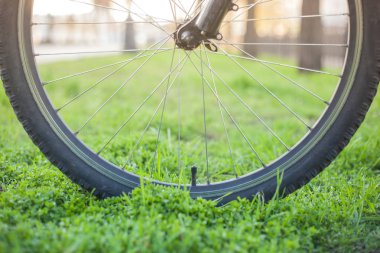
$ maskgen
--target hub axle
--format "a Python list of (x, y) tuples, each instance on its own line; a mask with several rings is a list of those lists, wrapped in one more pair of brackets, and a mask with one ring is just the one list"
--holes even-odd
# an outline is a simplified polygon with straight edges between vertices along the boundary
[(216, 45), (209, 40), (212, 39), (220, 40), (224, 37), (218, 32), (225, 17), (229, 11), (238, 11), (238, 6), (233, 3), (233, 0), (209, 0), (206, 5), (197, 16), (183, 24), (179, 26), (175, 34), (175, 38), (177, 46), (185, 50), (193, 50), (200, 46), (204, 42), (206, 47), (212, 51), (217, 51)]

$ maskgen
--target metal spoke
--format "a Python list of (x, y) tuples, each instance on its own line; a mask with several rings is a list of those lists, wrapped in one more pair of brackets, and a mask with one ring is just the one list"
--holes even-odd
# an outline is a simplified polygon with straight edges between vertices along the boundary
[(69, 1), (82, 4), (91, 6), (96, 7), (103, 9), (111, 10), (113, 11), (128, 12), (123, 9), (119, 9), (111, 7), (98, 4), (91, 3), (78, 0), (67, 0)]
[[(290, 68), (304, 71), (309, 72), (332, 76), (340, 78), (343, 76), (340, 74), (336, 74), (324, 71), (314, 70), (316, 69), (305, 68), (297, 66), (286, 64), (270, 61), (264, 60), (257, 58), (246, 57), (238, 55), (228, 54), (227, 52), (227, 55), (233, 58), (240, 59), (248, 60), (251, 61), (264, 63), (272, 65), (276, 65), (278, 66)], [(225, 53), (214, 52), (210, 52), (217, 55), (225, 55)]]
[[(76, 73), (56, 79), (49, 81), (43, 82), (41, 83), (45, 86), (48, 85), (64, 80), (75, 77), (81, 76), (87, 74), (92, 73), (96, 71), (105, 69), (109, 68), (126, 63), (129, 63), (135, 60), (136, 60), (154, 55), (155, 54), (147, 54), (149, 55), (144, 55), (137, 57), (131, 58), (133, 59), (126, 60), (111, 64), (100, 67), (85, 71)], [(163, 51), (159, 53), (170, 51), (168, 50), (167, 51)]]
[(157, 116), (158, 112), (162, 105), (164, 101), (162, 98), (159, 104), (156, 108), (153, 114), (147, 124), (139, 138), (135, 144), (132, 149), (129, 153), (127, 161), (122, 168), (125, 169), (127, 169), (126, 168), (132, 159), (133, 154), (138, 146), (139, 146), (145, 136), (151, 125), (155, 117)]
[(190, 14), (197, 1), (198, 0), (194, 0), (188, 11), (187, 10), (185, 20), (187, 20), (190, 16)]
[[(239, 6), (239, 9), (252, 8), (256, 5), (260, 3), (265, 3), (262, 1), (257, 1), (257, 2), (250, 4), (245, 5), (243, 6)], [(267, 1), (271, 1), (273, 0), (269, 0)]]
[(187, 13), (181, 2), (178, 3), (174, 0), (167, 0), (169, 1), (171, 6), (172, 6), (172, 10), (175, 10), (175, 13), (177, 8), (174, 6), (176, 6), (185, 14)]
[[(122, 12), (126, 13), (130, 13), (140, 17), (140, 19), (142, 14), (141, 14), (131, 11), (127, 9), (123, 6), (111, 0), (111, 2), (115, 3), (118, 6), (122, 8), (123, 9), (119, 9), (102, 5), (86, 2), (79, 0), (67, 0), (69, 1), (78, 3), (82, 4), (96, 7), (109, 10)], [(150, 18), (157, 19), (164, 21), (170, 22), (172, 21), (163, 18), (151, 16), (149, 16)], [(144, 18), (144, 20), (149, 22), (149, 20), (145, 20)]]
[[(87, 5), (94, 6), (99, 8), (111, 10), (116, 11), (121, 11), (121, 12), (133, 14), (141, 18), (146, 21), (148, 21), (149, 20), (145, 20), (140, 14), (127, 9), (127, 8), (112, 0), (110, 1), (112, 2), (118, 6), (122, 8), (123, 9), (118, 9), (102, 5), (85, 2), (78, 0), (67, 0), (70, 1)], [(166, 33), (169, 34), (168, 32), (159, 25), (155, 25), (152, 21), (151, 23), (154, 27), (155, 26)], [(157, 19), (167, 21), (167, 20), (161, 18), (149, 16), (147, 16), (153, 19)]]
[[(62, 77), (52, 80), (44, 82), (41, 83), (44, 85), (46, 85), (54, 83), (71, 78), (81, 76), (87, 74), (92, 73), (96, 71), (108, 68), (115, 66), (131, 61), (143, 58), (151, 55), (142, 55), (147, 51), (144, 51), (135, 56), (131, 59), (125, 60), (111, 64), (106, 65), (88, 70), (81, 72), (76, 73)], [(165, 40), (169, 38), (167, 37), (163, 39), (149, 47), (148, 49), (150, 49), (161, 43)]]
[[(296, 86), (302, 89), (311, 95), (327, 105), (330, 105), (330, 103), (319, 96), (313, 92), (306, 88), (302, 85), (299, 84), (295, 81), (290, 78), (279, 71), (273, 68), (269, 65), (265, 63), (261, 62), (258, 62), (272, 71), (276, 73), (282, 77)], [(254, 59), (256, 59), (256, 57), (243, 50), (242, 49), (235, 46), (232, 46), (241, 52)], [(224, 40), (224, 41), (228, 43), (228, 41)]]
[[(224, 128), (224, 130), (227, 140), (229, 151), (229, 152), (231, 159), (232, 166), (233, 166), (236, 178), (238, 178), (239, 177), (233, 155), (232, 150), (231, 142), (230, 139), (226, 124), (224, 115), (222, 107), (219, 101), (217, 99), (218, 106), (221, 116), (222, 123)], [(211, 64), (210, 58), (209, 58), (207, 50), (206, 51), (205, 47), (203, 43), (203, 50), (206, 56), (207, 62), (208, 67), (211, 75), (213, 87), (215, 91), (215, 92), (218, 96), (218, 90), (216, 86), (215, 77), (214, 73), (211, 70), (212, 67)]]
[[(258, 5), (259, 5), (270, 2), (275, 1), (277, 0), (260, 0), (256, 1), (256, 2), (246, 6), (242, 6), (246, 9), (238, 15), (231, 19), (230, 21), (232, 21), (236, 20), (247, 12), (254, 8)], [(222, 28), (228, 24), (225, 23), (223, 24), (222, 24), (221, 28)]]
[[(145, 16), (152, 19), (155, 22), (152, 22), (152, 25), (158, 28), (167, 34), (171, 36), (171, 34), (166, 31), (161, 25), (157, 23), (155, 19), (159, 19), (154, 17), (150, 15), (149, 15), (141, 8), (136, 4), (136, 1), (132, 1), (132, 5), (133, 4), (144, 13)], [(135, 14), (137, 16), (143, 19), (144, 19), (144, 18), (140, 16)], [(167, 20), (165, 19), (160, 19), (163, 20)]]
[(216, 42), (216, 44), (221, 45), (253, 45), (272, 46), (310, 46), (329, 47), (347, 47), (350, 45), (346, 44), (325, 44), (307, 43), (279, 43), (261, 42), (242, 42), (230, 43)]
[[(159, 127), (157, 135), (156, 146), (155, 153), (153, 157), (153, 161), (151, 173), (151, 178), (152, 176), (152, 172), (156, 165), (155, 160), (158, 154), (159, 145), (160, 141), (161, 133), (163, 122), (163, 120), (166, 108), (167, 100), (170, 84), (170, 75), (168, 78), (168, 82), (166, 88), (164, 96), (164, 103), (161, 114)], [(177, 50), (176, 51), (176, 47), (174, 47), (174, 48), (171, 60), (170, 68), (170, 72), (172, 72), (172, 68), (173, 68), (175, 54)]]
[(177, 27), (178, 27), (177, 18), (176, 7), (175, 5), (173, 6), (172, 0), (169, 0), (169, 2), (171, 9), (174, 21)]
[(283, 101), (269, 89), (251, 73), (235, 59), (229, 56), (226, 52), (226, 51), (220, 48), (228, 58), (232, 61), (237, 65), (245, 72), (256, 82), (266, 91), (276, 100), (287, 110), (303, 124), (310, 130), (312, 130), (312, 127), (308, 125), (304, 119), (294, 111)]
[[(178, 142), (177, 148), (178, 172), (178, 177), (182, 176), (181, 175), (181, 125), (182, 127), (181, 120), (181, 80), (179, 80), (178, 85), (177, 95), (178, 101), (177, 121), (178, 127), (178, 138), (177, 136)], [(179, 61), (181, 60), (181, 56), (179, 53)]]
[(204, 133), (205, 147), (206, 163), (207, 183), (210, 184), (209, 164), (209, 158), (208, 145), (207, 126), (206, 104), (205, 95), (205, 80), (204, 76), (203, 61), (202, 52), (200, 49), (200, 53), (201, 73), (202, 88), (203, 106), (203, 115)]
[(147, 14), (145, 10), (138, 5), (137, 5), (136, 1), (132, 1), (132, 4), (141, 11), (144, 13), (142, 14), (138, 14), (132, 13), (137, 16), (141, 15), (145, 15), (147, 17), (152, 19), (156, 24), (157, 22), (157, 20), (165, 21), (168, 22), (173, 23), (173, 21), (168, 19), (163, 18), (154, 16)]
[[(217, 99), (223, 108), (224, 110), (228, 115), (231, 120), (250, 148), (262, 165), (265, 169), (267, 167), (263, 160), (258, 153), (242, 129), (232, 116), (230, 112), (229, 112), (227, 108), (224, 104), (220, 97), (215, 92), (210, 85), (210, 84), (206, 78), (205, 81), (207, 86), (211, 91)], [(198, 73), (201, 74), (199, 69), (196, 66), (193, 61), (189, 58), (190, 61)], [(188, 55), (187, 51), (186, 54)]]
[[(198, 13), (197, 14), (198, 10), (200, 10), (202, 6), (202, 4), (203, 4), (205, 0), (203, 0), (199, 1), (199, 2), (195, 0), (192, 5), (188, 13), (187, 18), (191, 17), (190, 16), (190, 14), (193, 8), (194, 8), (193, 15), (191, 15), (195, 17)], [(197, 2), (198, 2), (196, 6), (195, 3)]]
[[(144, 129), (142, 133), (130, 152), (128, 156), (128, 160), (124, 166), (123, 167), (124, 170), (128, 164), (131, 160), (132, 156), (136, 149), (140, 144), (145, 136), (151, 125), (154, 119), (157, 115), (159, 110), (163, 104), (165, 100), (165, 96), (164, 98), (162, 98), (159, 104), (155, 110), (152, 116)], [(175, 82), (178, 78), (178, 77), (181, 73), (187, 61), (187, 59), (184, 59), (184, 61), (180, 60), (179, 63), (179, 65), (182, 61), (183, 63), (179, 71), (176, 75), (175, 79), (172, 82), (169, 88), (169, 92), (170, 91)], [(163, 82), (166, 81), (165, 79)]]
[(303, 15), (297, 16), (279, 17), (261, 18), (248, 19), (242, 20), (244, 19), (234, 20), (228, 20), (222, 22), (224, 23), (229, 23), (233, 22), (237, 23), (242, 22), (247, 22), (266, 21), (271, 21), (284, 20), (295, 19), (314, 18), (333, 17), (345, 16), (349, 16), (349, 13), (342, 13), (338, 14), (329, 14), (311, 15)]
[(177, 1), (173, 0), (175, 4), (179, 5), (179, 8), (185, 13), (183, 14), (187, 14), (187, 11), (183, 4), (180, 0), (178, 0), (178, 4)]
[[(155, 49), (149, 49), (151, 50), (143, 49), (132, 49), (128, 50), (123, 50), (97, 51), (85, 51), (71, 52), (67, 52), (49, 53), (38, 53), (34, 54), (35, 57), (42, 56), (48, 56), (67, 55), (77, 55), (94, 54), (98, 54), (117, 53), (135, 52), (148, 51), (156, 51)], [(162, 48), (157, 51), (167, 51), (171, 49), (167, 48)]]
[[(150, 24), (153, 22), (147, 21), (119, 21), (121, 22), (115, 21), (107, 21), (105, 22), (35, 22), (30, 25), (34, 26), (51, 25), (100, 25), (119, 24)], [(174, 22), (169, 20), (167, 21), (154, 21), (157, 23), (174, 23)]]
[[(114, 75), (124, 68), (130, 63), (133, 61), (128, 61), (128, 62), (119, 67), (115, 70), (105, 76), (98, 81), (87, 89), (82, 92), (67, 102), (56, 111), (58, 112), (62, 110), (80, 98), (89, 92), (97, 87), (105, 81), (105, 80)], [(153, 55), (152, 53), (151, 55), (147, 55), (144, 57), (147, 57)], [(156, 54), (154, 55), (156, 55), (159, 53)]]
[[(167, 74), (164, 78), (154, 89), (148, 96), (138, 107), (132, 114), (118, 129), (115, 133), (106, 143), (98, 152), (98, 155), (100, 155), (107, 147), (119, 134), (125, 127), (133, 118), (142, 108), (158, 90), (162, 87), (165, 82), (171, 75), (181, 64), (182, 63), (178, 63), (169, 74)], [(168, 85), (167, 90), (174, 83), (176, 79), (175, 78), (171, 85), (170, 84)], [(177, 76), (179, 75), (178, 73)]]
[[(152, 58), (155, 54), (151, 55), (153, 56), (148, 57), (148, 59), (144, 61), (122, 85), (105, 101), (86, 121), (78, 130), (75, 134), (79, 134), (89, 123), (109, 102), (115, 97), (118, 92), (128, 84), (147, 63), (148, 61), (152, 59)], [(162, 43), (161, 47), (163, 47), (163, 45), (170, 39), (168, 39), (163, 43)], [(157, 50), (158, 51), (160, 48), (157, 49)]]
[[(263, 119), (263, 118), (248, 105), (231, 87), (231, 86), (227, 84), (227, 83), (213, 68), (209, 68), (210, 70), (222, 83), (239, 101), (245, 107), (250, 111), (253, 116), (257, 118), (260, 122), (276, 139), (288, 150), (290, 150), (290, 147), (286, 144), (285, 143)], [(198, 57), (199, 57), (196, 53), (195, 55)]]

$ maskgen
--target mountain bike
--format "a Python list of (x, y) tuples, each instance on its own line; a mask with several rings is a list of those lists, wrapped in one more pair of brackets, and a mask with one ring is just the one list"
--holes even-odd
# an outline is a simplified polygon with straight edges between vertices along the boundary
[[(287, 195), (306, 184), (332, 162), (348, 143), (364, 119), (377, 90), (380, 70), (380, 1), (374, 0), (322, 1), (324, 6), (319, 13), (300, 13), (300, 1), (265, 0), (247, 1), (218, 0), (198, 1), (191, 0), (123, 1), (62, 0), (58, 1), (28, 0), (0, 0), (0, 52), (1, 74), (6, 92), (18, 118), (35, 144), (49, 160), (73, 181), (102, 198), (128, 193), (145, 182), (187, 190), (193, 198), (217, 199), (223, 204), (240, 197), (250, 199), (259, 193), (269, 200), (278, 189), (282, 195)], [(297, 54), (309, 61), (306, 65), (297, 59)], [(332, 38), (338, 33), (341, 40), (333, 42)]]

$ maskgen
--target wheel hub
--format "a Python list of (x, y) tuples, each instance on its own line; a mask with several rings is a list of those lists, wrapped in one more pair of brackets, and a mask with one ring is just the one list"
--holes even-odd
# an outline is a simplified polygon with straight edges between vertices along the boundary
[(179, 28), (175, 34), (175, 38), (176, 44), (178, 47), (188, 51), (193, 50), (197, 48), (201, 45), (202, 41), (206, 40), (208, 39), (203, 36), (202, 37), (201, 31), (200, 31), (194, 27), (191, 27), (190, 22), (188, 25), (184, 25), (179, 27)]
[(219, 32), (220, 27), (224, 18), (229, 11), (238, 11), (238, 6), (231, 1), (233, 0), (209, 0), (205, 7), (199, 14), (178, 27), (176, 32), (174, 34), (174, 38), (177, 46), (185, 50), (193, 50), (199, 47), (203, 43), (209, 50), (213, 51), (217, 51), (217, 46), (209, 40), (211, 39), (222, 40), (223, 36)]

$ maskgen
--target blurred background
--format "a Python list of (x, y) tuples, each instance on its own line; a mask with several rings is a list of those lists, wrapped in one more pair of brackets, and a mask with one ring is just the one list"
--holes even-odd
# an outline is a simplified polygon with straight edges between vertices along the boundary
[[(346, 21), (348, 16), (338, 15), (348, 13), (346, 0), (297, 0), (281, 1), (241, 0), (236, 3), (242, 7), (239, 11), (230, 13), (222, 27), (221, 32), (226, 40), (241, 43), (255, 41), (258, 45), (244, 45), (244, 50), (252, 54), (273, 54), (287, 58), (298, 59), (301, 66), (320, 70), (324, 66), (341, 67), (345, 56), (345, 48), (327, 47), (298, 47), (270, 45), (264, 43), (303, 43), (342, 44), (347, 43), (348, 26)], [(143, 48), (164, 37), (165, 33), (146, 21), (156, 22), (168, 31), (175, 31), (176, 27), (171, 11), (170, 1), (126, 0), (85, 0), (81, 1), (59, 0), (35, 0), (34, 15), (34, 21), (36, 25), (33, 36), (36, 47), (43, 52), (69, 51), (81, 49), (94, 50)], [(181, 4), (185, 9), (190, 9), (193, 5), (194, 0), (180, 0)], [(55, 59), (70, 56), (56, 56), (41, 59), (41, 61), (50, 61)], [(178, 22), (184, 21), (185, 17), (182, 12), (178, 10)], [(301, 16), (322, 15), (322, 17), (300, 18)], [(258, 2), (257, 6), (248, 10), (244, 7), (252, 5)]]

